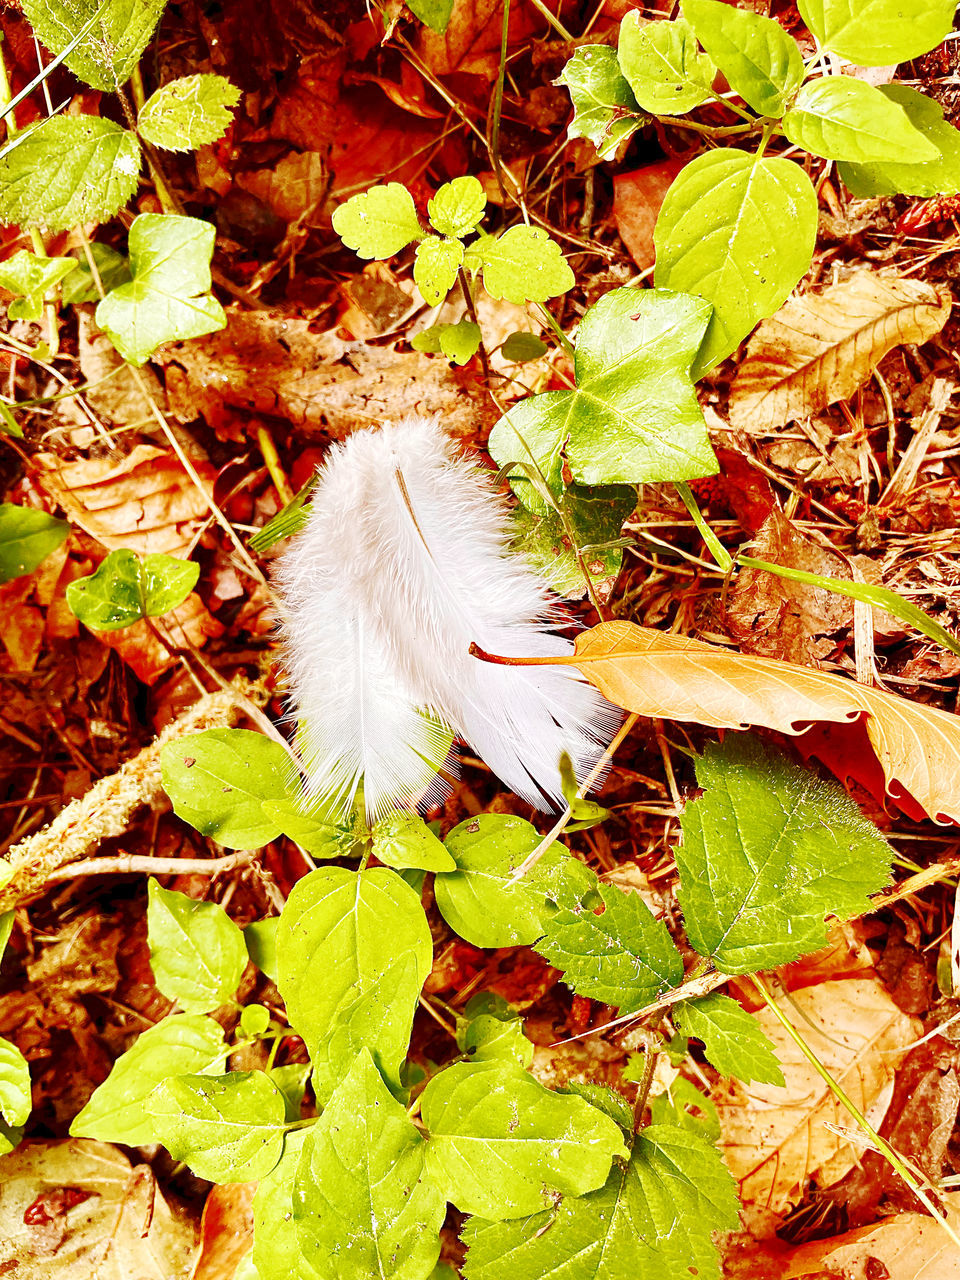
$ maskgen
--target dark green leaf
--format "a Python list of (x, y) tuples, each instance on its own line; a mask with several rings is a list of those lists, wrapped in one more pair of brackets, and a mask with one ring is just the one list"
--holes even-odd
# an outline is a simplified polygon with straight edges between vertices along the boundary
[(60, 546), (69, 534), (70, 526), (66, 521), (57, 519), (42, 511), (7, 503), (0, 503), (0, 584), (33, 571), (50, 554)]
[[(717, 1108), (712, 1099), (703, 1093), (686, 1077), (678, 1074), (664, 1092), (652, 1097), (650, 1101), (650, 1123), (654, 1125), (666, 1124), (692, 1132), (712, 1143), (718, 1142), (721, 1135), (721, 1127)], [(639, 1062), (634, 1073), (624, 1072), (624, 1079), (639, 1080), (642, 1068)], [(638, 1059), (642, 1055), (632, 1055)]]
[(66, 65), (91, 86), (100, 90), (116, 92), (132, 75), (165, 7), (166, 0), (23, 0), (23, 10), (38, 38), (54, 53), (59, 53), (76, 37), (93, 16), (97, 15), (93, 28), (65, 59)]
[(903, 0), (798, 0), (799, 11), (810, 31), (824, 47), (861, 66), (885, 66), (910, 60), (934, 48), (945, 38), (952, 28), (955, 5), (954, 0), (914, 0), (907, 6)]
[(249, 959), (263, 973), (273, 981), (277, 981), (278, 971), (276, 945), (276, 936), (280, 917), (272, 917), (259, 921), (254, 921), (244, 927), (242, 931)]
[(137, 120), (137, 128), (142, 137), (157, 147), (173, 151), (188, 151), (216, 141), (226, 132), (233, 119), (232, 110), (239, 101), (241, 94), (239, 89), (223, 76), (212, 74), (193, 74), (173, 80), (155, 91), (140, 110)]
[(160, 616), (180, 605), (191, 592), (199, 577), (199, 564), (156, 553), (140, 558), (134, 551), (119, 548), (108, 555), (93, 574), (75, 580), (66, 587), (66, 597), (70, 610), (86, 625), (99, 631), (114, 631), (130, 626), (144, 617)]
[(801, 88), (793, 105), (783, 114), (782, 131), (791, 142), (822, 158), (858, 162), (912, 163), (938, 160), (938, 148), (913, 125), (905, 111), (877, 88), (855, 77), (836, 75), (809, 81)]
[(502, 345), (501, 353), (505, 359), (518, 363), (522, 363), (537, 359), (546, 353), (549, 348), (537, 335), (526, 331), (518, 331), (509, 335)]
[[(130, 280), (129, 263), (127, 257), (109, 246), (99, 242), (89, 245), (104, 293)], [(61, 288), (61, 297), (65, 305), (99, 301), (101, 295), (97, 287), (85, 253), (81, 252), (74, 259), (76, 268), (65, 280)]]
[(16, 912), (14, 908), (7, 909), (7, 911), (0, 913), (0, 964), (2, 961), (6, 947), (12, 932), (16, 917)]
[(558, 498), (577, 545), (572, 544), (559, 514), (548, 507), (544, 512), (528, 509), (537, 505), (527, 481), (520, 480), (513, 483), (517, 492), (524, 488), (523, 505), (514, 511), (518, 531), (513, 543), (518, 550), (524, 552), (559, 595), (574, 599), (582, 598), (586, 591), (584, 568), (602, 598), (609, 596), (621, 566), (623, 554), (622, 545), (605, 546), (620, 539), (623, 522), (636, 507), (636, 490), (625, 486), (571, 486)]
[(654, 115), (676, 115), (683, 114), (712, 98), (711, 84), (716, 70), (708, 56), (699, 52), (693, 30), (684, 18), (646, 22), (637, 11), (629, 11), (621, 21), (618, 51), (620, 67), (640, 107)]
[(722, 1075), (735, 1077), (747, 1083), (755, 1081), (781, 1086), (785, 1083), (782, 1070), (774, 1052), (774, 1045), (763, 1033), (756, 1019), (735, 1001), (719, 993), (712, 993), (704, 997), (677, 1005), (673, 1012), (676, 1026), (687, 1035), (702, 1040), (706, 1058)]
[(158, 989), (189, 1013), (207, 1013), (234, 997), (249, 956), (242, 932), (218, 903), (200, 901), (175, 891), (163, 889), (152, 876), (149, 882), (147, 919), (151, 966)]
[(579, 47), (565, 65), (557, 82), (568, 87), (575, 114), (568, 127), (568, 138), (588, 138), (594, 145), (601, 160), (613, 157), (619, 146), (647, 121), (648, 117), (641, 112), (630, 86), (621, 71), (616, 51), (607, 45), (584, 45)]
[(726, 78), (730, 88), (760, 115), (778, 118), (803, 80), (805, 72), (802, 56), (796, 41), (773, 19), (714, 0), (683, 0), (683, 15), (690, 23), (701, 45)]
[(931, 161), (905, 164), (877, 163), (861, 165), (843, 161), (837, 165), (840, 176), (853, 194), (859, 199), (900, 193), (925, 197), (941, 194), (951, 195), (960, 192), (960, 133), (955, 126), (944, 119), (943, 108), (934, 100), (901, 83), (896, 82), (881, 87), (880, 92), (903, 109), (912, 125), (926, 136), (940, 151), (940, 158)]

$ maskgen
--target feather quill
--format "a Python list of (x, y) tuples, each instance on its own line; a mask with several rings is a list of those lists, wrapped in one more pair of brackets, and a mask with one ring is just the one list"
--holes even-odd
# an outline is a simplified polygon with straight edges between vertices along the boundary
[(357, 432), (332, 450), (320, 472), (307, 525), (280, 560), (278, 578), (285, 607), (283, 645), (307, 791), (340, 811), (350, 806), (362, 776), (367, 815), (376, 819), (395, 806), (440, 800), (447, 789), (437, 773), (448, 753), (451, 733), (465, 740), (505, 784), (537, 808), (553, 808), (561, 799), (559, 756), (568, 753), (580, 778), (593, 767), (616, 730), (622, 715), (570, 667), (513, 667), (488, 664), (468, 653), (471, 641), (488, 651), (519, 656), (561, 656), (571, 653), (574, 645), (554, 631), (571, 623), (526, 559), (509, 549), (509, 509), (478, 464), (466, 458), (434, 419), (414, 415), (393, 426)]

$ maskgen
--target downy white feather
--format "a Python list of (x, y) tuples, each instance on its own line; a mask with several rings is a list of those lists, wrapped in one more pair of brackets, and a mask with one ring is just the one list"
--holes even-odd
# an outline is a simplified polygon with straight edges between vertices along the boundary
[(559, 759), (567, 751), (580, 778), (594, 766), (622, 716), (571, 667), (514, 667), (493, 665), (469, 655), (472, 640), (487, 651), (516, 656), (560, 656), (572, 652), (573, 644), (553, 631), (570, 622), (526, 559), (509, 549), (509, 510), (480, 466), (464, 457), (435, 420), (413, 416), (394, 426), (358, 432), (332, 451), (321, 471), (307, 525), (280, 560), (278, 579), (285, 602), (284, 647), (308, 791), (342, 810), (352, 801), (362, 774), (367, 813), (374, 819), (395, 805), (439, 799), (446, 789), (437, 774), (450, 742), (443, 725), (468, 742), (505, 784), (538, 808), (550, 808), (561, 800)]

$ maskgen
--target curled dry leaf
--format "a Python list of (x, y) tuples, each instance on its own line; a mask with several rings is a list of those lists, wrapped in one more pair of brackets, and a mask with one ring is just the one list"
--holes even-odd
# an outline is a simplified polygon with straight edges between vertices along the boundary
[(789, 300), (774, 316), (759, 325), (731, 388), (730, 415), (734, 427), (757, 431), (781, 426), (792, 420), (815, 415), (832, 403), (849, 398), (871, 375), (885, 354), (900, 344), (926, 342), (943, 328), (952, 307), (949, 297), (921, 281), (879, 276), (871, 272), (860, 272), (819, 294), (809, 294)]
[(960, 822), (960, 717), (822, 671), (779, 660), (746, 655), (700, 641), (621, 621), (604, 623), (578, 636), (573, 663), (610, 701), (636, 714), (727, 728), (762, 726), (795, 735), (819, 721), (851, 722), (864, 714), (866, 731), (883, 771), (888, 793), (896, 799), (901, 787), (935, 820)]

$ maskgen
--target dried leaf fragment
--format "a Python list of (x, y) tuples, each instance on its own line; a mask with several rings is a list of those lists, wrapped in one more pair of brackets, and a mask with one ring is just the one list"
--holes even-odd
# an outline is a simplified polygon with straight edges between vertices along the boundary
[(952, 304), (949, 297), (923, 282), (860, 272), (820, 293), (790, 299), (772, 318), (762, 322), (751, 340), (731, 389), (730, 415), (733, 426), (757, 432), (776, 428), (796, 419), (813, 416), (831, 404), (848, 398), (869, 378), (885, 354), (901, 343), (925, 343), (945, 326)]

